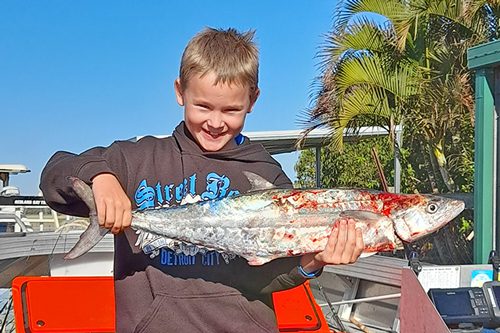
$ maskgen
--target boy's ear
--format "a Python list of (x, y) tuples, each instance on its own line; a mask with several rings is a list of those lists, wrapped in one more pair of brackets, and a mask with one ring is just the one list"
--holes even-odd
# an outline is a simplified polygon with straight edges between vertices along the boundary
[(254, 105), (258, 98), (260, 94), (260, 89), (258, 88), (257, 87), (253, 93), (251, 93), (250, 99), (251, 97), (251, 102), (249, 110), (246, 112), (248, 113), (252, 112), (253, 108)]
[(184, 106), (184, 102), (182, 86), (181, 85), (180, 80), (178, 77), (174, 82), (174, 88), (176, 96), (176, 99), (178, 103), (180, 106)]

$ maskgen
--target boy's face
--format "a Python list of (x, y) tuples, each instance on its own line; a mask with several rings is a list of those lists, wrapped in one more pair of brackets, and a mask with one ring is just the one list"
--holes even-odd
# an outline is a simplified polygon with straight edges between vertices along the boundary
[(206, 151), (219, 151), (231, 140), (237, 136), (241, 131), (243, 127), (246, 115), (251, 112), (253, 106), (259, 94), (258, 90), (251, 96), (249, 88), (234, 84), (229, 85), (220, 83), (214, 86), (215, 76), (212, 72), (202, 77), (194, 76), (189, 79), (186, 87), (181, 87), (179, 79), (175, 80), (175, 89), (177, 101), (179, 105), (184, 106), (185, 113), (184, 118), (186, 126), (201, 148)]

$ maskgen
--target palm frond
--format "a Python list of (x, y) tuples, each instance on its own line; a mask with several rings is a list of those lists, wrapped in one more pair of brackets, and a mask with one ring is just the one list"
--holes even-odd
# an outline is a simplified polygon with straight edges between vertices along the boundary
[(351, 54), (357, 51), (366, 51), (370, 53), (374, 53), (381, 54), (387, 52), (387, 47), (394, 49), (391, 45), (395, 45), (395, 41), (394, 34), (390, 28), (381, 25), (368, 18), (364, 18), (356, 21), (356, 23), (348, 27), (342, 32), (333, 33), (326, 36), (326, 43), (319, 55), (326, 62), (337, 61), (343, 56), (347, 54)]
[(341, 98), (344, 94), (348, 93), (350, 88), (362, 85), (372, 85), (387, 90), (396, 98), (403, 98), (408, 97), (417, 93), (419, 85), (420, 75), (418, 68), (408, 63), (392, 68), (387, 68), (383, 59), (377, 55), (367, 56), (361, 55), (344, 61), (339, 65), (336, 80), (337, 89), (341, 92), (337, 95)]

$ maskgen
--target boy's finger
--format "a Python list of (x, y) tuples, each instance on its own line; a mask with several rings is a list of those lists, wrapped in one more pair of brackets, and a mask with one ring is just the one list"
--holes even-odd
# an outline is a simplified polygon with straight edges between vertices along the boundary
[(364, 244), (362, 232), (360, 228), (356, 228), (355, 232), (356, 234), (356, 243), (355, 250), (351, 259), (352, 262), (356, 260), (357, 260), (362, 253), (364, 249)]
[(115, 207), (115, 218), (111, 231), (113, 234), (117, 234), (121, 231), (123, 222), (123, 209), (122, 211), (119, 207)]
[(123, 218), (123, 222), (121, 230), (122, 230), (130, 226), (131, 224), (132, 217), (132, 213), (130, 209), (126, 210), (125, 210)]
[(339, 224), (337, 223), (335, 223), (333, 227), (329, 236), (325, 250), (329, 252), (333, 252), (337, 243), (338, 234), (339, 228)]
[(354, 254), (356, 246), (356, 238), (355, 221), (351, 220), (348, 220), (347, 223), (346, 230), (347, 228), (346, 235), (346, 241), (344, 251), (343, 251), (341, 259), (342, 263), (350, 263), (352, 262), (352, 258)]
[(106, 207), (106, 215), (104, 227), (108, 229), (111, 229), (115, 223), (116, 216), (115, 215), (115, 209), (113, 205), (107, 204)]
[(101, 200), (96, 200), (96, 208), (97, 212), (98, 222), (101, 227), (103, 227), (105, 226), (106, 216), (106, 207)]
[(341, 260), (344, 251), (347, 235), (347, 230), (346, 221), (344, 220), (340, 220), (338, 227), (338, 235), (337, 240), (333, 254), (334, 260), (337, 261)]

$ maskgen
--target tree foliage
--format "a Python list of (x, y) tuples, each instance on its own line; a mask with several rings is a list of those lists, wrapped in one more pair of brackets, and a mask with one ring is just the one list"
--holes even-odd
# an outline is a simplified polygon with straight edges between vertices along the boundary
[[(382, 165), (385, 171), (390, 173), (393, 168), (393, 158), (390, 147), (390, 143), (387, 138), (378, 138), (364, 139), (346, 145), (342, 153), (334, 149), (330, 146), (321, 149), (321, 185), (325, 187), (350, 187), (372, 189), (381, 189), (382, 185), (377, 173), (377, 169), (372, 157), (371, 149), (376, 148)], [(315, 184), (314, 174), (310, 168), (307, 173), (303, 168), (309, 168), (310, 163), (314, 163), (315, 159), (315, 151), (310, 150), (302, 152), (300, 160), (295, 167), (298, 176), (296, 185), (303, 187), (313, 187)]]
[[(467, 50), (474, 45), (497, 39), (500, 34), (500, 0), (344, 0), (339, 2), (335, 12), (332, 31), (328, 33), (321, 53), (321, 74), (317, 82), (314, 105), (304, 117), (309, 131), (324, 125), (331, 130), (331, 145), (323, 149), (322, 164), (322, 182), (324, 186), (335, 187), (341, 186), (369, 188), (381, 188), (369, 150), (377, 146), (388, 182), (393, 185), (393, 158), (398, 151), (401, 156), (403, 192), (439, 193), (460, 191), (469, 192), (473, 190), (474, 108), (473, 75), (467, 68)], [(471, 215), (467, 215), (463, 215), (458, 223), (451, 223), (430, 240), (413, 243), (421, 254), (435, 253), (438, 258), (429, 262), (464, 263), (471, 259), (471, 243), (466, 236), (470, 229)], [(344, 131), (356, 132), (362, 126), (383, 126), (394, 140), (395, 125), (403, 126), (403, 144), (397, 148), (380, 138), (344, 144)], [(314, 157), (311, 152), (306, 151), (301, 154), (296, 167), (299, 185), (311, 185)]]
[[(334, 16), (333, 29), (326, 37), (326, 41), (320, 53), (322, 73), (317, 83), (317, 92), (314, 105), (308, 112), (305, 119), (309, 130), (325, 125), (332, 130), (331, 147), (325, 150), (324, 172), (339, 185), (370, 187), (376, 185), (370, 180), (360, 183), (353, 170), (346, 171), (350, 177), (327, 167), (330, 163), (340, 170), (346, 170), (347, 158), (338, 152), (349, 149), (344, 146), (343, 133), (348, 129), (355, 131), (362, 126), (383, 126), (392, 134), (396, 125), (403, 125), (404, 130), (403, 147), (396, 147), (406, 154), (403, 164), (403, 187), (404, 191), (438, 192), (471, 191), (473, 174), (473, 97), (472, 78), (466, 64), (466, 53), (468, 48), (476, 44), (497, 38), (500, 32), (499, 23), (500, 1), (433, 0), (386, 1), (370, 0), (341, 0)], [(307, 169), (303, 164), (309, 159), (308, 152), (304, 152), (297, 168), (299, 182), (308, 177), (302, 173)], [(361, 157), (356, 157), (356, 151), (349, 152), (349, 161), (362, 162), (365, 154), (363, 143), (355, 147)], [(386, 151), (393, 151), (390, 144)], [(340, 162), (328, 162), (333, 158)], [(344, 183), (348, 178), (352, 183)]]
[[(343, 150), (339, 151), (330, 145), (321, 149), (321, 186), (330, 188), (337, 187), (346, 187), (381, 190), (383, 187), (372, 152), (372, 148), (376, 150), (379, 159), (388, 184), (394, 184), (394, 151), (391, 147), (392, 143), (387, 137), (375, 137), (367, 139), (359, 139), (345, 144)], [(299, 160), (295, 166), (295, 170), (297, 175), (296, 187), (313, 187), (316, 185), (315, 172), (315, 151), (311, 150), (304, 150), (300, 155)], [(405, 176), (403, 178), (402, 187), (404, 191), (411, 189), (415, 186), (415, 174), (410, 164), (406, 163), (409, 168), (403, 169), (402, 172)], [(408, 156), (408, 152), (403, 149), (401, 156), (403, 160)]]

